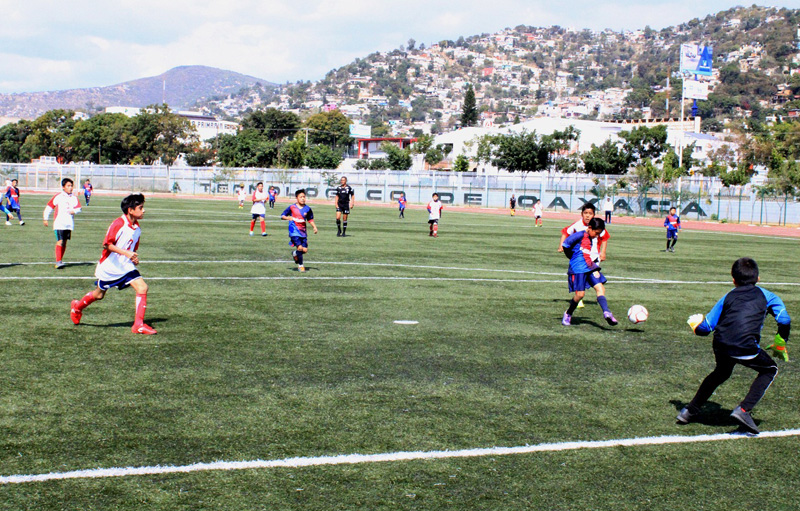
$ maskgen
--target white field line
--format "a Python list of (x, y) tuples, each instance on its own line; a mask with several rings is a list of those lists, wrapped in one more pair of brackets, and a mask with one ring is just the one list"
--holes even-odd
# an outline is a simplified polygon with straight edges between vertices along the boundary
[(299, 457), (276, 460), (260, 460), (231, 462), (221, 461), (178, 466), (151, 466), (89, 469), (64, 472), (53, 472), (45, 474), (0, 476), (0, 484), (15, 484), (55, 480), (100, 478), (198, 472), (217, 470), (234, 470), (276, 468), (295, 468), (319, 466), (329, 466), (421, 460), (430, 460), (527, 454), (541, 452), (552, 452), (588, 449), (697, 443), (732, 440), (754, 439), (800, 436), (800, 428), (780, 431), (764, 432), (757, 436), (751, 436), (743, 434), (722, 434), (687, 436), (666, 436), (596, 441), (579, 441), (508, 447), (477, 448), (451, 451), (418, 451), (372, 454), (357, 454), (310, 457)]
[[(205, 277), (201, 276), (188, 276), (186, 277), (148, 277), (147, 280), (288, 280), (299, 278), (310, 280), (411, 280), (487, 282), (548, 283), (562, 283), (562, 280), (505, 279), (473, 278), (366, 276), (263, 276), (248, 277), (230, 276)], [(563, 277), (565, 272), (539, 272), (519, 270), (476, 268), (424, 265), (410, 265), (395, 263), (383, 263), (314, 261), (314, 264), (384, 267), (462, 271), (475, 271), (485, 273), (504, 273)], [(626, 283), (639, 284), (727, 285), (731, 285), (731, 281), (692, 281), (670, 280), (615, 276), (607, 275), (608, 279), (618, 284)], [(155, 260), (140, 263), (144, 266), (151, 264), (294, 264), (287, 260)], [(39, 277), (9, 276), (0, 276), (0, 280), (76, 280), (95, 279), (90, 276), (43, 276)], [(1, 269), (4, 265), (15, 266), (52, 265), (52, 262), (18, 262), (16, 263), (0, 263)], [(763, 286), (800, 286), (798, 282), (762, 282)], [(70, 264), (95, 264), (94, 260), (85, 262), (74, 262)]]

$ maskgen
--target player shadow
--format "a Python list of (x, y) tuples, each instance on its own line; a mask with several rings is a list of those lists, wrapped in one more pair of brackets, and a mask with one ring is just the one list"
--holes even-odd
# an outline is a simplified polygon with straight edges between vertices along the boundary
[(65, 263), (64, 268), (74, 267), (89, 266), (94, 266), (98, 263), (94, 262), (74, 262), (70, 263)]
[[(733, 410), (729, 410), (722, 408), (722, 406), (715, 402), (709, 401), (702, 408), (700, 414), (692, 418), (691, 422), (708, 426), (714, 426), (718, 427), (727, 426), (736, 426), (736, 428), (728, 433), (733, 434), (745, 434), (750, 435), (751, 433), (734, 419), (730, 415)], [(676, 412), (680, 412), (688, 403), (678, 400), (670, 400), (670, 402), (675, 408)], [(754, 418), (754, 422), (758, 425), (762, 422)]]
[[(87, 323), (81, 322), (80, 326), (100, 328), (117, 327), (125, 327), (130, 328), (133, 326), (133, 322), (129, 321), (124, 322), (108, 323), (101, 324)], [(148, 325), (153, 326), (168, 321), (168, 318), (161, 318), (156, 317), (152, 318), (147, 318), (145, 321)]]
[(298, 268), (296, 267), (291, 267), (287, 269), (296, 273), (307, 273), (311, 271), (320, 271), (319, 269), (314, 267), (307, 266), (305, 267), (306, 271), (307, 272), (300, 272)]
[(16, 266), (20, 266), (23, 264), (21, 263), (2, 263), (4, 264), (0, 264), (0, 269), (10, 268)]

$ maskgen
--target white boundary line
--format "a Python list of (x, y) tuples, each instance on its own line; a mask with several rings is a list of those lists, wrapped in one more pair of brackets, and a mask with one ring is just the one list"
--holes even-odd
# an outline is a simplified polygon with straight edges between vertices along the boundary
[[(307, 280), (411, 280), (489, 282), (543, 283), (562, 283), (562, 280), (505, 279), (475, 278), (422, 277), (364, 276), (272, 276), (238, 277), (221, 276), (215, 277), (148, 277), (147, 280), (289, 280), (302, 277)], [(517, 270), (424, 265), (413, 265), (394, 263), (346, 262), (332, 261), (314, 261), (314, 264), (329, 265), (362, 266), (424, 269), (461, 271), (474, 271), (488, 273), (504, 273), (564, 277), (564, 272), (539, 272), (523, 270)], [(731, 285), (731, 281), (692, 281), (668, 280), (615, 276), (607, 275), (616, 284), (628, 283), (635, 284)], [(287, 260), (155, 260), (143, 262), (143, 266), (151, 264), (293, 264)], [(9, 276), (0, 276), (0, 281), (9, 280), (75, 280), (94, 279), (89, 276), (43, 276), (39, 277)], [(0, 263), (0, 267), (44, 265), (52, 265), (52, 262), (13, 262), (9, 263)], [(762, 282), (763, 286), (800, 286), (800, 283), (790, 282)], [(95, 264), (95, 262), (73, 262), (67, 264)]]
[(512, 447), (477, 448), (451, 451), (414, 451), (374, 454), (357, 454), (328, 456), (287, 458), (278, 460), (262, 460), (231, 462), (221, 461), (178, 466), (150, 466), (79, 470), (64, 472), (53, 472), (45, 474), (0, 476), (0, 484), (15, 484), (56, 480), (119, 477), (196, 472), (218, 470), (235, 470), (273, 468), (294, 468), (318, 466), (330, 466), (420, 460), (429, 460), (527, 454), (541, 452), (554, 452), (584, 449), (681, 444), (742, 439), (752, 439), (800, 436), (800, 428), (779, 431), (763, 432), (757, 436), (742, 434), (722, 434), (687, 436), (667, 436), (595, 441), (579, 441), (541, 444)]

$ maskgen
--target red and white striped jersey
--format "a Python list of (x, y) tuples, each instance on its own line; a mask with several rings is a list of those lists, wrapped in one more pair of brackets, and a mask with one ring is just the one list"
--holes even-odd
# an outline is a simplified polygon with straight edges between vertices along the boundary
[[(597, 238), (592, 239), (592, 259), (595, 261), (599, 261), (599, 250), (598, 248), (599, 244), (607, 242), (610, 237), (608, 231), (604, 229)], [(587, 230), (588, 226), (584, 224), (583, 219), (580, 219), (569, 226), (562, 229), (562, 234), (569, 236), (574, 233)]]
[(81, 212), (81, 206), (79, 200), (75, 195), (66, 193), (63, 191), (52, 197), (46, 206), (43, 214), (43, 218), (46, 222), (49, 219), (51, 212), (55, 211), (55, 217), (52, 225), (54, 230), (74, 230), (74, 217), (70, 212), (78, 213)]
[[(115, 220), (110, 226), (103, 241), (103, 246), (114, 245), (119, 248), (136, 252), (138, 248), (141, 231), (138, 222), (131, 224), (125, 215)], [(99, 280), (109, 281), (118, 279), (137, 268), (132, 261), (127, 257), (104, 248), (96, 268), (95, 275)]]

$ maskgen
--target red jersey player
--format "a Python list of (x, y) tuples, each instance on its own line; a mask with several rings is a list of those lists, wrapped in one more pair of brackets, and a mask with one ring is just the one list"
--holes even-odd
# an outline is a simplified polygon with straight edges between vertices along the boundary
[(43, 213), (43, 222), (45, 227), (48, 227), (48, 221), (51, 213), (55, 210), (55, 217), (53, 223), (53, 228), (56, 236), (55, 255), (56, 260), (55, 268), (60, 269), (66, 267), (62, 260), (66, 249), (68, 240), (71, 240), (71, 233), (74, 227), (74, 215), (81, 212), (81, 207), (78, 198), (72, 194), (74, 183), (71, 178), (64, 178), (61, 183), (63, 191), (51, 198), (46, 207)]
[[(558, 250), (560, 252), (564, 251), (563, 244), (568, 237), (576, 232), (586, 231), (591, 219), (595, 217), (596, 211), (594, 205), (590, 203), (585, 203), (581, 209), (581, 219), (562, 229), (560, 243)], [(606, 259), (606, 252), (607, 242), (611, 235), (604, 228), (601, 233), (592, 240), (591, 253), (591, 258), (595, 264), (598, 264)], [(578, 304), (578, 308), (584, 308), (583, 300), (581, 299)]]
[(156, 330), (144, 323), (148, 287), (136, 267), (139, 263), (138, 249), (141, 230), (139, 224), (145, 213), (144, 204), (144, 194), (130, 194), (120, 202), (123, 215), (112, 222), (103, 241), (103, 250), (95, 272), (96, 280), (96, 288), (81, 299), (72, 301), (70, 317), (74, 324), (80, 324), (83, 309), (95, 301), (103, 299), (107, 290), (114, 287), (121, 290), (129, 286), (136, 291), (135, 308), (135, 320), (131, 330), (134, 334), (156, 335)]

